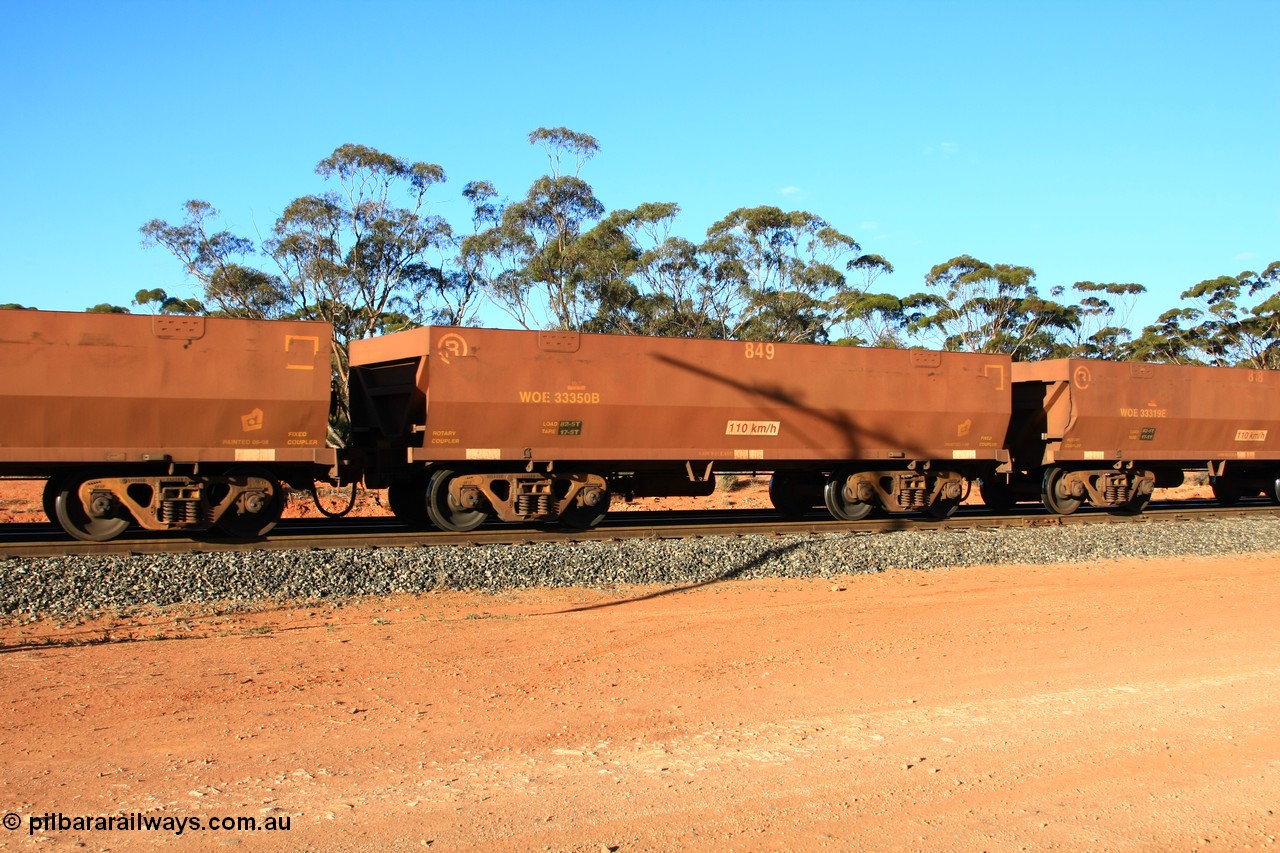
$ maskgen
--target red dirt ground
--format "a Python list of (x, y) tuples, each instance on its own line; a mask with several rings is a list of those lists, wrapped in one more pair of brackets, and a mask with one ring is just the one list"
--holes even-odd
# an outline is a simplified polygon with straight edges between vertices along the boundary
[(1134, 850), (1275, 850), (1280, 769), (1280, 554), (1216, 560), (1118, 561), (1082, 566), (1006, 566), (852, 576), (833, 581), (735, 581), (677, 589), (541, 590), (496, 596), (444, 593), (226, 615), (190, 609), (64, 625), (44, 621), (0, 627), (0, 808), (20, 823), (0, 843), (18, 849), (150, 849), (170, 832), (35, 832), (55, 843), (35, 844), (27, 835), (31, 815), (290, 818), (289, 833), (186, 831), (182, 843), (194, 849), (301, 847), (328, 850)]
[[(113, 830), (30, 831), (32, 815), (199, 817), (207, 828), (183, 830), (186, 849), (525, 850), (1269, 850), (1280, 833), (1280, 553), (1218, 559), (1122, 560), (1086, 565), (977, 567), (929, 572), (898, 571), (828, 580), (758, 580), (666, 587), (526, 591), (501, 595), (448, 593), (266, 608), (246, 615), (186, 607), (61, 624), (47, 620), (0, 624), (0, 811), (19, 828), (0, 830), (0, 848), (150, 850), (174, 833)], [(210, 831), (210, 817), (288, 818), (289, 831)]]

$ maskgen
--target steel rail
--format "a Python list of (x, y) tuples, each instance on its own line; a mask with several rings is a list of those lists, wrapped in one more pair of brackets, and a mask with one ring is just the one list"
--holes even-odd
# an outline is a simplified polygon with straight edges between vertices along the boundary
[(195, 538), (173, 534), (150, 534), (98, 543), (70, 540), (52, 524), (11, 524), (0, 527), (0, 557), (79, 556), (230, 551), (268, 551), (532, 544), (635, 539), (677, 539), (724, 536), (776, 536), (883, 533), (887, 532), (1070, 526), (1088, 524), (1153, 524), (1229, 518), (1280, 517), (1280, 507), (1260, 499), (1225, 508), (1199, 500), (1153, 504), (1140, 515), (1120, 515), (1087, 508), (1071, 515), (1057, 516), (1030, 509), (997, 515), (978, 507), (965, 508), (949, 519), (937, 520), (915, 515), (887, 516), (852, 522), (830, 519), (815, 512), (811, 518), (784, 520), (771, 510), (707, 510), (688, 512), (625, 512), (607, 517), (599, 527), (586, 531), (561, 528), (530, 528), (494, 523), (466, 533), (408, 530), (388, 518), (352, 519), (336, 523), (330, 520), (286, 519), (265, 540), (233, 540), (212, 536)]

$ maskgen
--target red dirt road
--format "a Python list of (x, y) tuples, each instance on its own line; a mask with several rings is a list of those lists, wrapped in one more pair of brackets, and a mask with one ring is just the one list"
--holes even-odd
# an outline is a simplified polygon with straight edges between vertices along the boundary
[(289, 817), (289, 832), (186, 830), (180, 843), (187, 849), (305, 847), (317, 849), (788, 850), (1266, 850), (1280, 833), (1280, 554), (1231, 559), (897, 572), (827, 581), (734, 581), (685, 589), (538, 591), (497, 597), (452, 593), (221, 616), (190, 611), (64, 627), (43, 622), (0, 628), (0, 809), (22, 819), (18, 831), (0, 830), (0, 846), (39, 849), (150, 849), (173, 833), (100, 831), (27, 834), (31, 814)]

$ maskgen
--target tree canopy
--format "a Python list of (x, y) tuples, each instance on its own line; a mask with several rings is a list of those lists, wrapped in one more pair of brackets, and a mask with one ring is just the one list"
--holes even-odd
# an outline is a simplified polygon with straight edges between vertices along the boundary
[(134, 304), (152, 307), (162, 313), (201, 313), (259, 319), (285, 318), (322, 320), (333, 324), (335, 408), (330, 440), (341, 443), (348, 418), (349, 376), (347, 345), (351, 340), (422, 323), (463, 324), (473, 316), (477, 292), (470, 278), (445, 267), (456, 244), (451, 227), (443, 218), (426, 212), (428, 192), (446, 179), (441, 166), (403, 160), (364, 146), (347, 143), (317, 164), (316, 175), (334, 187), (325, 193), (302, 196), (285, 205), (268, 238), (259, 244), (214, 226), (219, 214), (208, 201), (188, 201), (181, 225), (155, 219), (142, 226), (144, 244), (165, 247), (201, 287), (200, 298), (173, 298), (163, 289), (139, 290)]
[[(914, 294), (905, 301), (910, 312), (909, 331), (933, 340), (944, 350), (1007, 353), (1017, 361), (1066, 355), (1060, 343), (1061, 335), (1077, 328), (1080, 322), (1078, 309), (1041, 296), (1034, 284), (1035, 271), (1025, 266), (987, 263), (966, 255), (956, 257), (933, 267), (925, 279), (927, 285), (937, 291)], [(1050, 294), (1057, 298), (1063, 291), (1059, 286)]]
[[(894, 271), (891, 262), (815, 212), (764, 205), (732, 209), (696, 240), (677, 232), (680, 206), (672, 200), (610, 210), (583, 174), (602, 148), (596, 137), (563, 127), (532, 130), (526, 141), (545, 155), (546, 170), (514, 199), (505, 198), (489, 180), (471, 180), (460, 191), (473, 214), (461, 230), (433, 212), (448, 179), (441, 165), (399, 158), (358, 143), (341, 145), (314, 167), (322, 188), (286, 203), (266, 238), (257, 242), (222, 226), (219, 211), (207, 200), (186, 201), (180, 223), (154, 218), (140, 228), (144, 243), (170, 252), (190, 283), (138, 290), (132, 306), (156, 313), (325, 320), (333, 325), (336, 410), (330, 438), (342, 442), (347, 414), (347, 344), (354, 339), (427, 323), (461, 325), (476, 322), (482, 305), (493, 306), (522, 327), (670, 336), (1002, 352), (1021, 360), (1069, 355), (1280, 368), (1280, 260), (1263, 269), (1203, 281), (1182, 293), (1183, 301), (1132, 337), (1129, 318), (1144, 285), (1083, 281), (1040, 288), (1032, 267), (958, 255), (931, 268), (920, 291), (902, 297), (879, 289), (881, 278)], [(105, 302), (90, 311), (128, 311)]]

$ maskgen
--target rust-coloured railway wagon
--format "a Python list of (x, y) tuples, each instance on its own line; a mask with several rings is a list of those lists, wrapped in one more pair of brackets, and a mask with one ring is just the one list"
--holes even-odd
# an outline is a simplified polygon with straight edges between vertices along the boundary
[(351, 344), (353, 448), (365, 453), (366, 482), (389, 486), (392, 509), (405, 521), (428, 519), (443, 529), (469, 530), (491, 516), (511, 521), (557, 520), (570, 526), (591, 526), (603, 517), (612, 496), (709, 495), (717, 472), (774, 472), (771, 497), (783, 512), (800, 513), (823, 504), (839, 519), (859, 519), (878, 506), (896, 512), (919, 510), (944, 518), (956, 509), (974, 477), (988, 476), (1008, 456), (1003, 447), (1010, 411), (1010, 361), (1007, 356), (547, 332), (427, 327)]
[(0, 310), (0, 476), (46, 476), (45, 511), (71, 535), (84, 540), (110, 540), (134, 521), (146, 529), (201, 529), (214, 525), (234, 536), (260, 536), (278, 520), (284, 502), (281, 480), (312, 485), (317, 473), (333, 467), (336, 454), (325, 446), (329, 408), (331, 332), (323, 323)]
[(1065, 359), (1013, 365), (1013, 411), (1008, 440), (1013, 459), (1012, 490), (982, 486), (985, 499), (996, 508), (1018, 497), (1037, 497), (1052, 513), (1069, 514), (1085, 501), (1122, 512), (1138, 512), (1146, 505), (1154, 488), (1181, 484), (1184, 470), (1207, 469), (1219, 501), (1227, 503), (1264, 491), (1279, 501), (1280, 448), (1280, 373), (1245, 369)]

